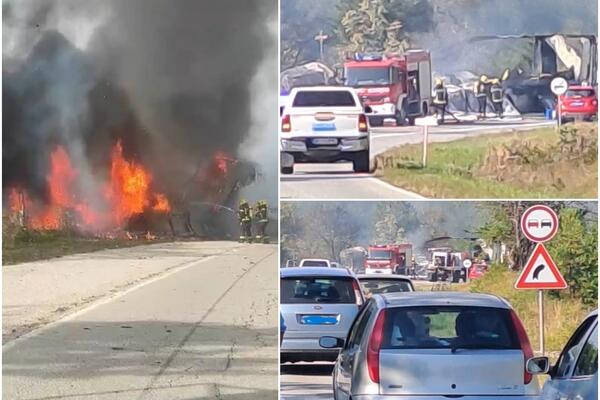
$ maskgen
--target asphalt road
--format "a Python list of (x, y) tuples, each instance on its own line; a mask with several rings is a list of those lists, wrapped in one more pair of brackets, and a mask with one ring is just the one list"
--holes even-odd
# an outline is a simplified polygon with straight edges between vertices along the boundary
[[(334, 164), (296, 164), (294, 174), (280, 177), (280, 197), (284, 199), (409, 199), (421, 198), (419, 195), (388, 184), (377, 178), (372, 174), (359, 174), (352, 172), (352, 163), (338, 163)], [(429, 142), (446, 142), (469, 137), (515, 130), (528, 130), (544, 126), (554, 125), (553, 121), (545, 121), (538, 118), (493, 120), (458, 124), (449, 124), (430, 128)], [(396, 146), (413, 143), (421, 143), (423, 135), (420, 127), (384, 127), (372, 129), (372, 153), (376, 155)]]
[(293, 364), (283, 364), (280, 368), (280, 400), (291, 399), (305, 400), (316, 399), (333, 399), (332, 384), (332, 377), (333, 363), (297, 363)]
[[(244, 245), (235, 243), (209, 244), (211, 251), (202, 253), (202, 243), (180, 243), (175, 252), (167, 244), (161, 253), (161, 245), (152, 246), (153, 254), (159, 254), (164, 263), (177, 266), (110, 291), (71, 313), (6, 342), (3, 347), (3, 399), (196, 399), (213, 398), (226, 400), (277, 399), (277, 367), (278, 316), (277, 307), (277, 245)], [(98, 268), (111, 264), (111, 256), (138, 266), (153, 260), (152, 251), (145, 257), (133, 256), (129, 258), (114, 251), (89, 254), (78, 262), (93, 264)], [(52, 268), (52, 261), (47, 261), (45, 267)], [(200, 254), (194, 259), (189, 259), (192, 253)], [(21, 279), (33, 279), (25, 274)], [(3, 306), (3, 314), (10, 311)], [(16, 325), (19, 319), (13, 316)]]

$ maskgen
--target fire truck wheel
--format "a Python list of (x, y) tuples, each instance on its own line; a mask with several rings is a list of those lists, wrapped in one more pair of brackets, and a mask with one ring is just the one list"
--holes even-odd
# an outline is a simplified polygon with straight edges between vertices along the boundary
[(292, 166), (288, 167), (281, 167), (281, 174), (293, 174), (294, 167)]
[(356, 152), (353, 158), (353, 168), (354, 172), (361, 173), (368, 173), (370, 165), (369, 152), (367, 149), (366, 151)]
[(401, 108), (397, 108), (395, 113), (396, 125), (398, 126), (402, 126), (406, 124), (406, 115), (403, 109)]

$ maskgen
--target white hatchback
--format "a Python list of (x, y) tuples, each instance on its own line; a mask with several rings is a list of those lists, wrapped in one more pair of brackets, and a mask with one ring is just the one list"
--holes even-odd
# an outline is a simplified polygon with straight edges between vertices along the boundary
[(365, 114), (369, 109), (364, 110), (361, 102), (354, 89), (347, 87), (320, 86), (295, 88), (291, 91), (287, 104), (282, 110), (280, 136), (281, 174), (292, 174), (296, 163), (327, 163), (341, 161), (349, 161), (353, 163), (353, 171), (358, 172), (371, 172), (374, 168), (374, 163), (370, 156), (370, 130), (368, 120)]

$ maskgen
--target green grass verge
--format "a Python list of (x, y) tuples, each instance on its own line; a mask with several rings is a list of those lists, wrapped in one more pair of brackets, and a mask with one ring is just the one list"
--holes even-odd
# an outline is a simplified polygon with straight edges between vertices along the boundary
[(141, 245), (167, 241), (169, 240), (155, 240), (137, 239), (133, 240), (121, 239), (102, 239), (86, 238), (69, 235), (63, 232), (57, 231), (25, 231), (10, 239), (4, 237), (2, 248), (2, 261), (3, 265), (9, 265), (53, 258), (73, 254), (92, 252), (107, 249), (113, 249), (131, 247)]
[(516, 140), (525, 140), (542, 148), (551, 146), (559, 140), (559, 134), (552, 128), (544, 128), (526, 132), (521, 132), (487, 135), (462, 139), (445, 143), (429, 143), (428, 164), (426, 168), (422, 168), (420, 161), (422, 157), (422, 144), (405, 145), (389, 150), (382, 155), (381, 159), (394, 158), (395, 167), (386, 167), (383, 171), (382, 179), (392, 184), (431, 198), (595, 198), (597, 195), (598, 161), (584, 165), (578, 161), (562, 166), (551, 165), (539, 166), (539, 170), (554, 168), (550, 173), (554, 179), (560, 179), (561, 185), (540, 184), (538, 180), (533, 178), (529, 179), (528, 173), (508, 183), (477, 174), (491, 146), (509, 145)]

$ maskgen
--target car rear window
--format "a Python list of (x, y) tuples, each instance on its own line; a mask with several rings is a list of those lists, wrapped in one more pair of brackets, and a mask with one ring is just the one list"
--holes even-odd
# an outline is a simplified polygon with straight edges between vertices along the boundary
[(341, 91), (338, 90), (334, 91), (299, 91), (294, 98), (293, 107), (352, 107), (357, 105), (351, 92), (347, 91)]
[(328, 266), (327, 262), (323, 261), (313, 260), (306, 260), (302, 262), (302, 266), (305, 267), (328, 267)]
[(458, 349), (520, 349), (519, 342), (513, 326), (509, 311), (504, 309), (481, 307), (441, 306), (429, 306), (427, 307), (400, 307), (386, 309), (386, 318), (384, 326), (384, 339), (382, 348), (391, 349), (449, 348)]
[(387, 279), (383, 278), (381, 279), (359, 279), (362, 288), (365, 295), (369, 295), (385, 293), (404, 292), (409, 292), (414, 291), (410, 283), (411, 282), (395, 279)]
[(571, 89), (566, 92), (565, 96), (568, 97), (591, 97), (595, 94), (593, 89)]
[(356, 300), (351, 278), (335, 277), (296, 277), (294, 278), (283, 278), (281, 281), (280, 295), (282, 304), (316, 304), (314, 303), (356, 304)]

